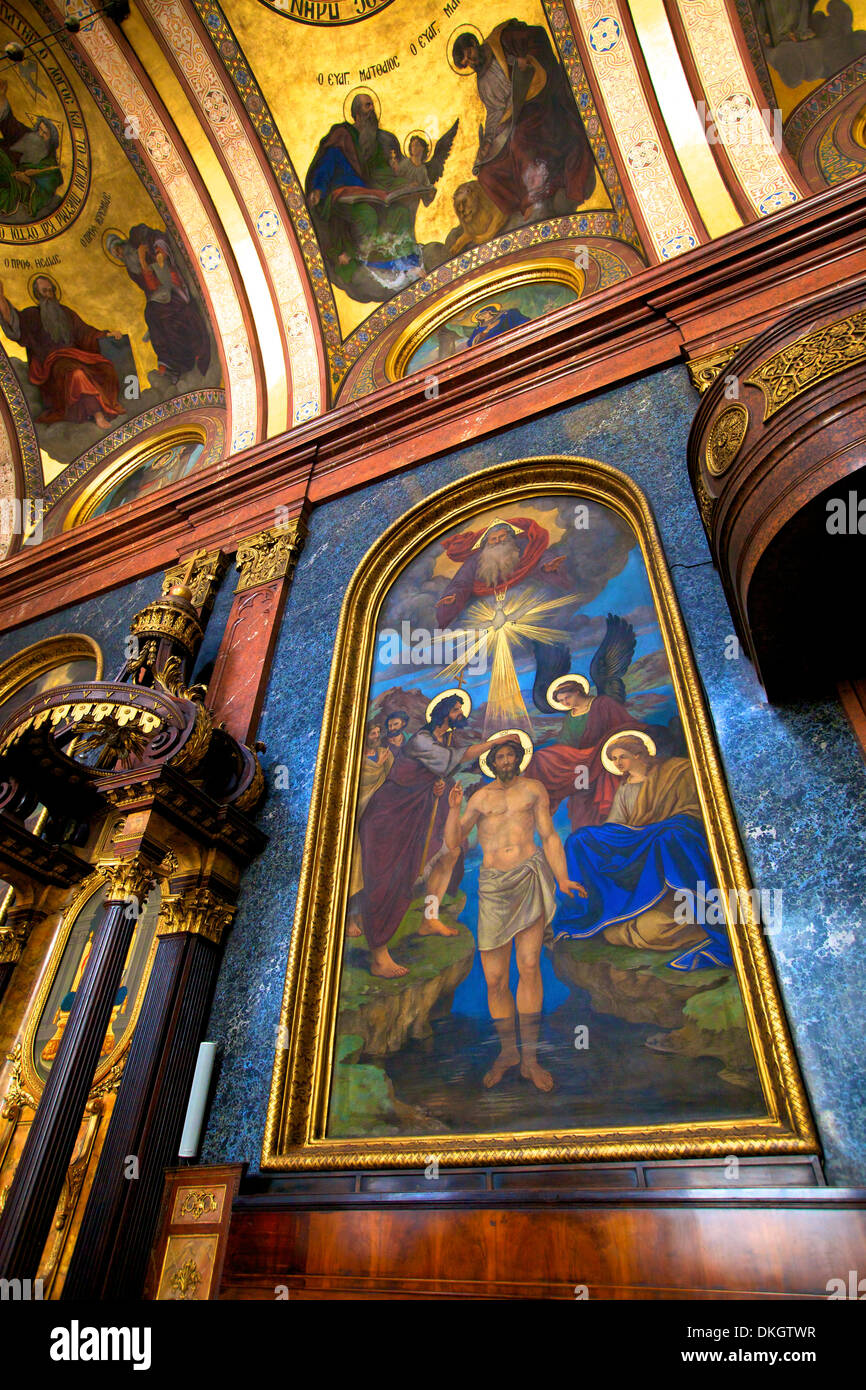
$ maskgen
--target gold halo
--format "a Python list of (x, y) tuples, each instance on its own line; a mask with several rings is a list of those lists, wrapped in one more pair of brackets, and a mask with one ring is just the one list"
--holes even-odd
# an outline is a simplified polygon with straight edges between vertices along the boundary
[(420, 129), (414, 129), (408, 133), (404, 141), (402, 149), (404, 155), (409, 158), (409, 147), (413, 138), (417, 137), (423, 140), (430, 151), (435, 143), (427, 131)]
[(128, 237), (123, 234), (118, 228), (110, 227), (103, 231), (101, 242), (103, 251), (106, 256), (112, 264), (119, 265), (124, 265), (125, 263), (115, 255), (111, 253), (108, 249), (107, 241), (110, 236), (115, 236), (121, 241), (127, 241)]
[(472, 702), (469, 693), (464, 689), (456, 687), (446, 690), (431, 699), (427, 706), (425, 713), (425, 723), (429, 721), (431, 712), (433, 707), (448, 696), (453, 696), (460, 701), (463, 708), (464, 716), (468, 717), (472, 708)]
[(38, 302), (34, 291), (35, 281), (40, 278), (49, 280), (54, 285), (56, 297), (59, 302), (62, 298), (62, 291), (57, 281), (52, 275), (48, 274), (44, 271), (38, 271), (28, 280), (28, 292), (31, 298), (34, 302)]
[(562, 685), (568, 683), (574, 683), (579, 685), (583, 688), (585, 695), (590, 693), (590, 684), (584, 676), (577, 674), (567, 674), (556, 678), (549, 685), (546, 692), (546, 701), (555, 709), (566, 712), (569, 710), (569, 706), (563, 704), (554, 699), (556, 690)]
[(463, 77), (474, 75), (473, 70), (468, 66), (462, 69), (455, 66), (452, 56), (453, 44), (457, 35), (464, 33), (469, 33), (477, 37), (479, 49), (484, 44), (484, 38), (481, 32), (474, 24), (465, 23), (458, 26), (453, 30), (446, 43), (446, 58), (450, 67), (458, 76)]
[(479, 307), (471, 316), (470, 321), (476, 325), (479, 321), (479, 315), (482, 313), (492, 309), (500, 313), (502, 312), (502, 305), (496, 302), (489, 304), (485, 304)]
[[(532, 757), (534, 750), (533, 743), (525, 732), (519, 729), (508, 729), (499, 731), (491, 737), (498, 742), (510, 738), (517, 738), (523, 749), (523, 756), (519, 765), (518, 771), (522, 773)], [(496, 749), (489, 749), (479, 759), (479, 765), (484, 775), (491, 779), (495, 778), (495, 773), (490, 768), (488, 762), (489, 755)]]
[(607, 749), (626, 737), (635, 737), (642, 741), (653, 758), (656, 754), (656, 745), (652, 738), (642, 731), (635, 729), (627, 729), (610, 736), (603, 745), (601, 753), (601, 761), (606, 770), (617, 776), (621, 776), (623, 772), (610, 760)]
[(353, 89), (349, 92), (344, 100), (343, 109), (343, 116), (346, 123), (352, 124), (351, 109), (352, 102), (357, 95), (364, 93), (368, 94), (372, 98), (376, 112), (377, 121), (381, 122), (381, 101), (375, 92), (369, 87), (363, 85)]

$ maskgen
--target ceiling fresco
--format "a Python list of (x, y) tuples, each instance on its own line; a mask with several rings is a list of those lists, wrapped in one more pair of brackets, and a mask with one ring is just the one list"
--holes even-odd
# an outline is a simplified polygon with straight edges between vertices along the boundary
[(0, 338), (4, 352), (0, 371), (19, 437), (29, 494), (40, 495), (83, 456), (96, 461), (103, 442), (126, 445), (135, 434), (200, 402), (223, 403), (221, 359), (208, 312), (170, 208), (99, 88), (92, 90), (57, 38), (46, 44), (37, 39), (46, 29), (45, 14), (22, 5), (17, 12), (0, 4), (0, 47), (17, 42), (26, 50), (23, 62), (0, 61)]
[[(413, 0), (375, 7), (356, 23), (344, 23), (348, 9), (325, 13), (317, 24), (243, 0), (223, 6), (200, 0), (196, 7), (262, 142), (294, 226), (314, 288), (334, 388), (392, 320), (455, 279), (508, 254), (581, 237), (621, 243), (645, 256), (562, 4), (499, 0), (440, 7), (421, 25)], [(492, 38), (500, 80), (509, 54), (525, 63), (526, 106), (541, 107), (525, 142), (525, 164), (555, 169), (545, 188), (542, 175), (535, 205), (495, 180), (496, 147), (482, 155), (479, 127), (486, 127), (501, 92), (480, 80), (469, 60), (459, 69), (453, 47), (460, 35), (473, 35), (479, 45)], [(362, 155), (361, 139), (376, 138), (375, 148)], [(367, 189), (373, 185), (389, 201), (373, 200)]]

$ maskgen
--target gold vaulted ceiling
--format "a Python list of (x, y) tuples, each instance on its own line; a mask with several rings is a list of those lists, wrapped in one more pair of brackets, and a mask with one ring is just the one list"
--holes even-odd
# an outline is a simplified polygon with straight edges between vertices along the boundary
[[(133, 0), (130, 14), (92, 15), (83, 0), (0, 1), (0, 48), (18, 44), (24, 55), (0, 58), (0, 384), (4, 396), (0, 483), (4, 496), (41, 500), (48, 533), (93, 510), (97, 479), (123, 477), (140, 450), (171, 479), (161, 445), (174, 442), (171, 467), (199, 468), (370, 391), (402, 369), (434, 328), (464, 349), (473, 327), (471, 296), (498, 284), (500, 311), (520, 303), (532, 316), (668, 259), (862, 171), (866, 62), (866, 0), (665, 0), (453, 0), (431, 5), (412, 0)], [(454, 40), (463, 33), (487, 44), (502, 72), (526, 73), (525, 103), (544, 87), (550, 102), (527, 151), (586, 145), (582, 169), (529, 207), (495, 206), (478, 148), (491, 90), (454, 56)], [(51, 400), (33, 335), (41, 271), (80, 325), (79, 342), (111, 363), (118, 390)], [(358, 96), (369, 96), (378, 122), (380, 159), (375, 206), (350, 166)], [(518, 291), (526, 272), (561, 288), (555, 293)], [(349, 215), (355, 243), (339, 241)]]

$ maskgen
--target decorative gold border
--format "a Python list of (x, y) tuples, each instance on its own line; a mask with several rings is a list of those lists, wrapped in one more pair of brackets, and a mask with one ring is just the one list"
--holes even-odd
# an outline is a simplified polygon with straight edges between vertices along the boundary
[(123, 453), (104, 470), (98, 472), (74, 501), (63, 521), (62, 531), (68, 531), (82, 524), (88, 520), (104, 497), (125, 478), (160, 454), (176, 445), (193, 442), (207, 445), (207, 432), (202, 425), (186, 422), (179, 426)]
[(524, 284), (536, 282), (564, 284), (573, 289), (578, 298), (582, 295), (586, 279), (585, 272), (573, 262), (562, 258), (545, 258), (491, 270), (467, 283), (463, 283), (414, 317), (393, 343), (384, 361), (384, 371), (389, 380), (397, 380), (406, 375), (406, 369), (414, 353), (424, 340), (444, 322), (458, 313), (466, 311), (477, 299), (489, 297), (490, 293), (504, 293)]
[(84, 633), (60, 633), (26, 647), (0, 664), (0, 706), (25, 685), (57, 666), (73, 661), (92, 657), (97, 665), (93, 679), (96, 683), (102, 679), (103, 661), (101, 649), (94, 639)]
[[(45, 1084), (38, 1073), (33, 1057), (35, 1038), (39, 1023), (63, 956), (66, 945), (79, 913), (86, 903), (109, 879), (104, 869), (98, 867), (82, 881), (63, 913), (46, 969), (35, 998), (31, 1003), (21, 1039), (21, 1074), (26, 1090), (38, 1101)], [(156, 932), (143, 967), (142, 976), (126, 1029), (123, 1036), (106, 1058), (100, 1060), (95, 1072), (90, 1094), (97, 1091), (130, 1046), (142, 1004), (159, 939)], [(159, 894), (160, 888), (158, 883), (152, 891)]]
[(750, 915), (745, 928), (729, 924), (733, 956), (768, 1113), (763, 1118), (651, 1126), (468, 1136), (333, 1140), (324, 1138), (336, 1019), (357, 784), (379, 609), (392, 583), (423, 548), (448, 531), (465, 527), (478, 512), (557, 493), (598, 501), (624, 519), (636, 534), (647, 570), (698, 788), (719, 886), (748, 890), (749, 878), (708, 715), (652, 512), (642, 491), (624, 474), (607, 464), (578, 457), (552, 456), (517, 460), (474, 474), (435, 493), (391, 526), (365, 556), (349, 585), (338, 625), (308, 823), (263, 1146), (262, 1167), (267, 1170), (426, 1165), (433, 1155), (444, 1164), (519, 1163), (697, 1157), (724, 1154), (815, 1152), (818, 1145), (760, 926)]

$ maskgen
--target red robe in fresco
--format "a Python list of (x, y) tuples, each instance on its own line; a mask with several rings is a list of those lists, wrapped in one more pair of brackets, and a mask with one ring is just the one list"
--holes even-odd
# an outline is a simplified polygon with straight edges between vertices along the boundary
[(532, 60), (533, 70), (530, 95), (523, 103), (505, 148), (493, 159), (480, 165), (477, 174), (478, 182), (500, 210), (509, 215), (518, 212), (526, 216), (534, 205), (547, 202), (561, 189), (576, 207), (586, 201), (595, 183), (595, 167), (589, 143), (568, 82), (544, 29), (511, 19), (493, 31), (487, 40), (496, 60), (512, 71), (517, 59)]
[(16, 338), (27, 350), (29, 379), (41, 391), (44, 408), (39, 420), (46, 423), (58, 421), (81, 422), (91, 418), (99, 409), (108, 417), (124, 414), (118, 403), (119, 384), (115, 368), (99, 350), (100, 331), (85, 323), (74, 311), (67, 309), (69, 340), (65, 345), (56, 343), (42, 324), (39, 306), (31, 305), (18, 312), (20, 330)]
[[(621, 779), (604, 768), (601, 759), (602, 746), (611, 734), (624, 729), (640, 728), (624, 704), (608, 696), (600, 695), (591, 704), (580, 746), (566, 742), (556, 743), (536, 751), (527, 767), (525, 775), (541, 782), (549, 793), (551, 815), (563, 799), (567, 798), (572, 831), (581, 826), (601, 824), (606, 817)], [(587, 767), (587, 787), (575, 788), (577, 768)]]

